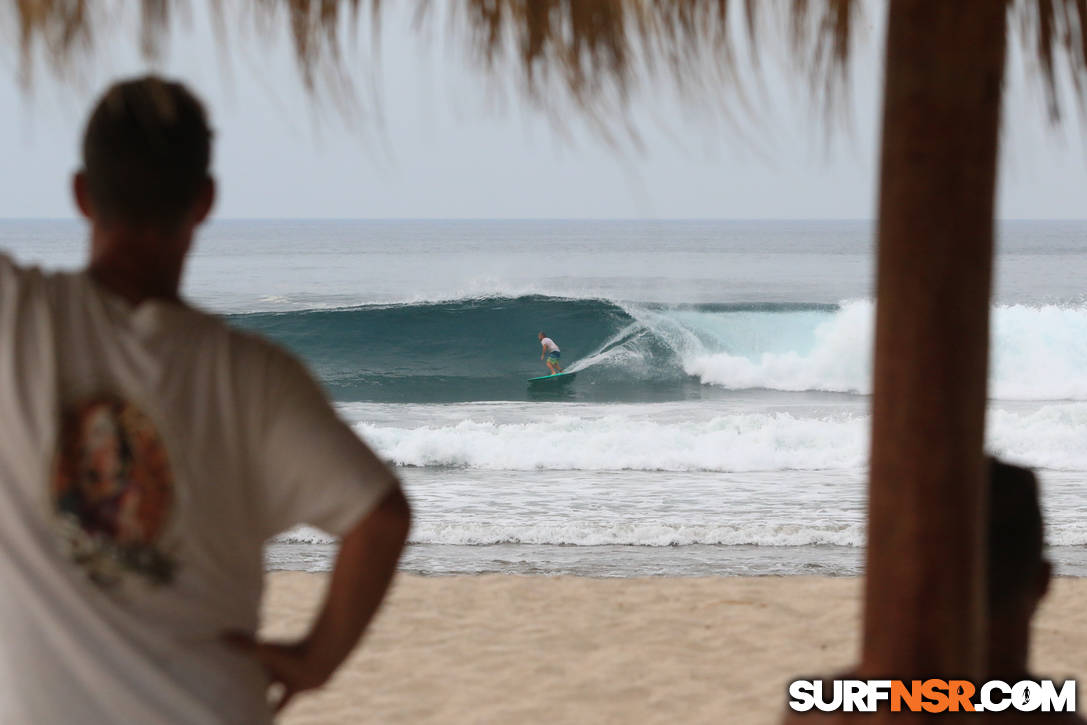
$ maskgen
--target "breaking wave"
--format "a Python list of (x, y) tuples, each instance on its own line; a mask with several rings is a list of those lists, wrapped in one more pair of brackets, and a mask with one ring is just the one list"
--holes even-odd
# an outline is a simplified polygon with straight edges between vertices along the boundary
[[(869, 300), (847, 301), (837, 305), (759, 304), (640, 305), (616, 301), (531, 295), (238, 315), (233, 322), (275, 338), (305, 358), (339, 401), (432, 402), (533, 399), (525, 379), (544, 372), (535, 333), (542, 328), (559, 342), (568, 370), (583, 373), (562, 394), (570, 399), (616, 402), (687, 399), (750, 389), (866, 394), (870, 391), (873, 305)], [(1009, 305), (994, 308), (991, 397), (1006, 400), (1087, 400), (1087, 305)]]

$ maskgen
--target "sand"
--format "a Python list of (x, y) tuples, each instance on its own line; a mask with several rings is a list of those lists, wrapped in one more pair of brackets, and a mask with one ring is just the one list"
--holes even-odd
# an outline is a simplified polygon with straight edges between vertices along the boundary
[[(780, 723), (787, 682), (799, 675), (828, 673), (849, 665), (857, 655), (860, 580), (848, 578), (702, 578), (602, 579), (498, 576), (434, 577), (401, 576), (366, 641), (324, 690), (298, 698), (280, 720), (291, 725), (333, 725), (352, 723), (542, 723)], [(1087, 676), (1087, 579), (1058, 579), (1035, 624), (1034, 669), (1060, 679)], [(285, 637), (302, 633), (325, 588), (325, 575), (282, 572), (271, 574), (265, 605), (265, 636)]]

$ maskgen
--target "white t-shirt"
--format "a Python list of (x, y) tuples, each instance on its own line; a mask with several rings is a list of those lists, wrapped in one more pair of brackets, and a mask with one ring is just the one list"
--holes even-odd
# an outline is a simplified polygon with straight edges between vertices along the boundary
[(0, 254), (0, 723), (77, 723), (267, 723), (266, 678), (258, 664), (223, 645), (219, 635), (229, 629), (256, 633), (263, 578), (262, 542), (295, 524), (308, 523), (338, 536), (350, 528), (396, 485), (395, 476), (337, 416), (301, 363), (271, 344), (233, 329), (212, 316), (178, 304), (152, 300), (133, 307), (81, 274), (47, 274), (20, 268)]
[(553, 351), (560, 351), (557, 345), (550, 337), (545, 337), (541, 339), (541, 343), (545, 352), (549, 353)]

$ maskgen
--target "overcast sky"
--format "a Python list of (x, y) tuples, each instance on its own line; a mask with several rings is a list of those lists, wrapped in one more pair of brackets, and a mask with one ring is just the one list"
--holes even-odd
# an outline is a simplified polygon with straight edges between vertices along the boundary
[[(278, 34), (234, 33), (230, 52), (219, 50), (198, 3), (192, 23), (175, 33), (159, 71), (187, 80), (208, 104), (217, 134), (215, 169), (220, 185), (219, 217), (381, 218), (871, 218), (874, 211), (883, 19), (869, 16), (854, 58), (848, 123), (838, 123), (831, 137), (799, 79), (774, 62), (781, 49), (769, 48), (755, 111), (731, 123), (709, 108), (682, 108), (667, 88), (653, 89), (635, 102), (629, 115), (640, 131), (642, 148), (612, 149), (573, 119), (563, 134), (513, 94), (499, 98), (456, 43), (443, 44), (441, 32), (420, 39), (406, 16), (391, 14), (383, 28), (380, 124), (365, 92), (358, 94), (363, 108), (345, 119), (330, 103), (316, 109), (300, 83), (289, 45)], [(76, 167), (79, 135), (90, 104), (111, 78), (149, 70), (130, 46), (136, 33), (120, 33), (64, 84), (39, 70), (29, 95), (18, 86), (16, 56), (5, 41), (0, 59), (0, 218), (73, 216), (67, 180)], [(1086, 125), (1076, 119), (1055, 131), (1047, 127), (1036, 83), (1025, 82), (1021, 60), (1014, 54), (1009, 69), (999, 213), (1004, 218), (1086, 218), (1087, 160), (1081, 139)], [(350, 63), (365, 66), (364, 54), (355, 54)]]

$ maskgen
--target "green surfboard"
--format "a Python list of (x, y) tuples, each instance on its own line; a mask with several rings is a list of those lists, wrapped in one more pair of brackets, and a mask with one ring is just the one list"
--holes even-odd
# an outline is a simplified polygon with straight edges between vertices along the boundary
[(541, 384), (552, 383), (556, 384), (572, 382), (577, 373), (573, 372), (565, 372), (563, 373), (554, 374), (527, 379), (530, 384)]

